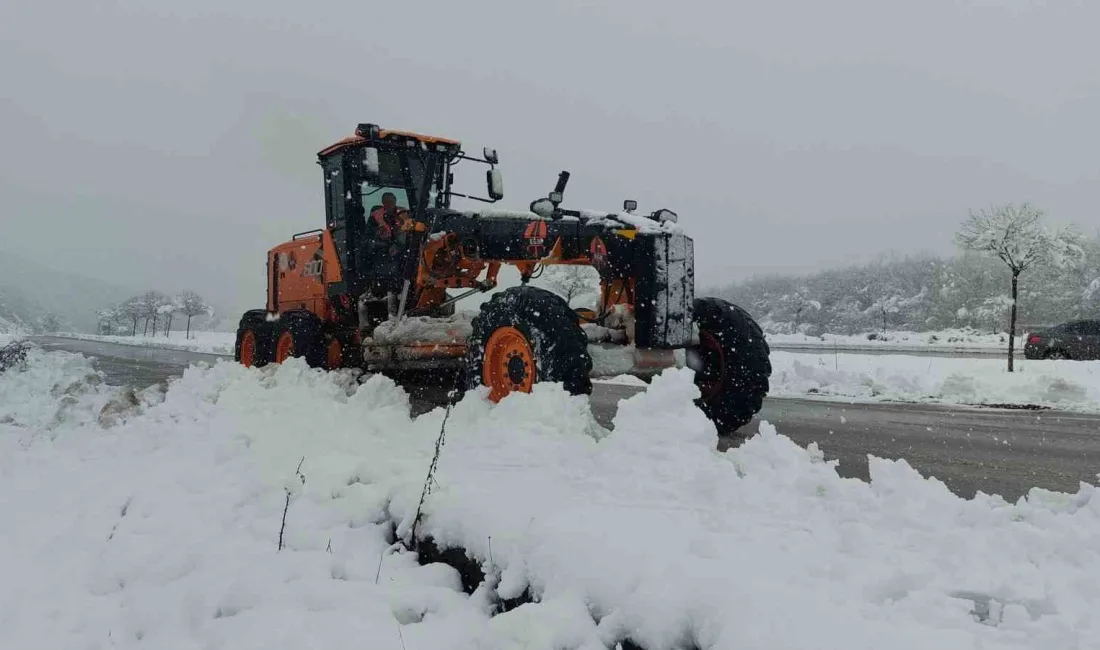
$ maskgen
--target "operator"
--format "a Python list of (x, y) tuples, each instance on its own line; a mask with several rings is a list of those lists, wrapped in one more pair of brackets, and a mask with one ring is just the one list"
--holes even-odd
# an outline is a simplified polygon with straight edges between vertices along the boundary
[(391, 241), (394, 245), (390, 247), (390, 255), (397, 255), (404, 249), (406, 225), (409, 221), (409, 215), (405, 209), (397, 206), (395, 193), (386, 192), (381, 197), (382, 205), (374, 208), (371, 212), (370, 218), (375, 227), (376, 237), (381, 240)]

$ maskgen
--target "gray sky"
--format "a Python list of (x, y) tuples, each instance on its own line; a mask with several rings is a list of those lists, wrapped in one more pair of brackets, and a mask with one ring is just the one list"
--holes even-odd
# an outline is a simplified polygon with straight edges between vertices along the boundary
[(968, 209), (994, 201), (1032, 200), (1060, 219), (1095, 228), (1100, 200), (1100, 3), (1014, 0), (843, 0), (559, 2), (433, 0), (429, 2), (201, 0), (173, 3), (8, 0), (0, 5), (0, 249), (15, 250), (57, 268), (129, 285), (196, 289), (230, 309), (261, 305), (265, 250), (294, 233), (322, 225), (321, 178), (314, 153), (364, 122), (460, 138), (472, 151), (489, 144), (501, 151), (508, 206), (522, 206), (549, 190), (561, 168), (574, 172), (566, 202), (576, 207), (615, 209), (625, 197), (638, 198), (643, 209), (672, 208), (695, 239), (700, 284), (716, 284), (760, 271), (800, 271), (873, 258), (881, 252), (949, 252), (953, 231)]

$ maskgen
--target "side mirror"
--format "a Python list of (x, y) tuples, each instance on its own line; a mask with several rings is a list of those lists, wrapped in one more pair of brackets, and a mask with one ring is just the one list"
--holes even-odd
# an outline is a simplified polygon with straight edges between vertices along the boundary
[(556, 209), (556, 205), (548, 198), (534, 200), (530, 205), (530, 211), (541, 217), (548, 219), (551, 219)]
[(485, 147), (483, 150), (483, 157), (485, 161), (493, 165), (498, 164), (499, 162), (497, 151), (493, 148)]
[(487, 172), (487, 184), (489, 197), (494, 201), (501, 200), (504, 196), (504, 192), (502, 175), (499, 170), (493, 169)]
[(632, 213), (637, 209), (638, 205), (637, 200), (626, 199), (623, 203), (623, 211), (627, 213)]
[(372, 182), (377, 180), (380, 175), (379, 153), (377, 148), (371, 147), (366, 147), (363, 152), (363, 175), (365, 180)]

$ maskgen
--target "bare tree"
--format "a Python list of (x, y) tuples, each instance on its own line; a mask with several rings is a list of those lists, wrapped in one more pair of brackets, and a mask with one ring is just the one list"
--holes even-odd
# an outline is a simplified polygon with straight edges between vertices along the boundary
[(599, 289), (599, 280), (598, 273), (591, 267), (575, 265), (555, 265), (547, 268), (538, 282), (545, 288), (559, 295), (569, 303), (575, 298), (590, 293), (597, 293)]
[(183, 291), (176, 297), (177, 310), (187, 317), (187, 324), (186, 337), (189, 339), (191, 319), (195, 316), (204, 315), (208, 315), (212, 313), (212, 309), (199, 294), (193, 291)]
[(1000, 259), (1008, 268), (1011, 274), (1010, 315), (1008, 359), (1008, 372), (1013, 370), (1017, 315), (1018, 283), (1021, 274), (1038, 265), (1050, 264), (1060, 267), (1080, 259), (1083, 253), (1078, 235), (1070, 230), (1055, 232), (1045, 225), (1043, 211), (1027, 203), (996, 206), (971, 213), (956, 235), (956, 241), (962, 248), (979, 252)]

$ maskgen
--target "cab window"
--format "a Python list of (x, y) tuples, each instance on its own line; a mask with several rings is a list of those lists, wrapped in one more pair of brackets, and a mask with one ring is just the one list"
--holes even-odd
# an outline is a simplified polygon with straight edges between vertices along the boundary
[(405, 176), (400, 157), (395, 151), (380, 151), (379, 156), (379, 177), (375, 183), (365, 182), (361, 183), (362, 202), (367, 214), (375, 207), (381, 206), (381, 198), (384, 193), (389, 192), (393, 193), (396, 198), (397, 205), (407, 210), (410, 206), (408, 192), (405, 187)]

